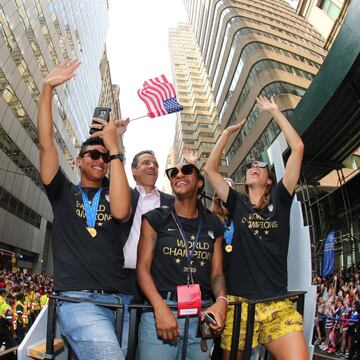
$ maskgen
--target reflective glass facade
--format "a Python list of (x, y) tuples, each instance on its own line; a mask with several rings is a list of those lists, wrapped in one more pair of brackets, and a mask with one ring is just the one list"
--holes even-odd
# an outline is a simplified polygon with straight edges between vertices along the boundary
[(257, 96), (262, 95), (269, 97), (274, 95), (281, 111), (289, 115), (296, 106), (316, 75), (327, 53), (324, 49), (324, 40), (318, 31), (305, 19), (297, 14), (284, 0), (242, 0), (232, 1), (228, 0), (196, 1), (185, 0), (189, 21), (193, 28), (193, 34), (199, 45), (211, 83), (220, 122), (220, 131), (246, 117), (247, 121), (241, 131), (235, 135), (225, 149), (226, 160), (230, 177), (234, 177), (237, 182), (241, 181), (241, 165), (249, 157), (258, 157), (274, 140), (278, 134), (277, 124), (271, 119), (270, 114), (261, 114), (255, 105)]

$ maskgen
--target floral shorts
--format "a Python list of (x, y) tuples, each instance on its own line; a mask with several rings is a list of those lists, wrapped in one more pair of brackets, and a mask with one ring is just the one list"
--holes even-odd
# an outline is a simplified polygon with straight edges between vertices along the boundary
[[(255, 309), (255, 317), (254, 330), (252, 342), (252, 347), (256, 347), (259, 341), (263, 344), (270, 342), (290, 333), (303, 330), (303, 325), (302, 317), (296, 310), (293, 303), (288, 299), (284, 299), (269, 302), (256, 304)], [(227, 317), (221, 340), (221, 347), (225, 350), (230, 351), (231, 347), (233, 327), (234, 317), (234, 305), (229, 305), (228, 308)], [(241, 314), (241, 326), (238, 350), (244, 350), (245, 344), (246, 326), (248, 310), (248, 304), (243, 302)], [(228, 295), (229, 302), (239, 301), (244, 301), (246, 299), (236, 296)]]

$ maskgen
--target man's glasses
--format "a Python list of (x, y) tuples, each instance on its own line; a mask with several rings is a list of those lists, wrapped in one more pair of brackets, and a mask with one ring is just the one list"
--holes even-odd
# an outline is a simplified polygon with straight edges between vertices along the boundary
[(90, 150), (86, 151), (81, 154), (79, 154), (80, 157), (84, 157), (84, 155), (89, 154), (92, 160), (96, 160), (100, 159), (101, 156), (102, 158), (105, 163), (109, 163), (110, 161), (110, 155), (108, 152), (104, 153), (99, 151), (95, 149), (94, 150)]
[(257, 161), (252, 161), (245, 164), (245, 168), (247, 169), (251, 169), (252, 167), (257, 166), (261, 168), (269, 167), (267, 166), (269, 165), (265, 162)]
[(191, 164), (187, 164), (185, 165), (184, 165), (179, 169), (176, 167), (169, 168), (165, 170), (165, 172), (169, 180), (170, 180), (178, 175), (180, 171), (184, 175), (188, 175), (192, 174), (194, 170), (197, 171), (199, 170), (193, 165)]

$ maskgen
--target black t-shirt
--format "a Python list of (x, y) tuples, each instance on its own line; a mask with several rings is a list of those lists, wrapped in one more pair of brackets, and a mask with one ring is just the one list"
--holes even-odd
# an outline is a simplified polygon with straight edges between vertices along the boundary
[[(187, 253), (185, 243), (171, 214), (170, 208), (166, 207), (162, 207), (154, 210), (150, 211), (143, 215), (148, 221), (157, 234), (157, 240), (151, 269), (151, 273), (158, 291), (175, 291), (177, 285), (187, 285), (188, 265)], [(202, 221), (200, 235), (193, 254), (191, 266), (192, 275), (195, 283), (199, 284), (201, 289), (209, 291), (210, 287), (211, 263), (214, 250), (214, 245), (216, 238), (223, 236), (223, 226), (217, 217), (213, 215), (205, 209), (201, 209), (200, 214)], [(178, 218), (189, 242), (191, 252), (196, 236), (199, 223), (199, 217), (196, 219), (189, 219), (178, 216)]]
[(287, 290), (287, 258), (290, 229), (289, 225), (292, 197), (281, 181), (272, 189), (269, 205), (262, 209), (255, 209), (246, 195), (242, 194), (230, 189), (226, 204), (234, 221), (234, 227), (233, 250), (228, 258), (227, 285), (228, 293), (244, 297), (252, 300), (268, 298), (284, 294)]
[[(88, 231), (80, 187), (69, 182), (59, 170), (50, 184), (45, 186), (46, 192), (52, 206), (54, 217), (52, 233), (53, 239), (54, 281), (56, 290), (107, 290), (122, 291), (122, 281), (124, 276), (120, 271), (124, 263), (123, 248), (125, 241), (121, 231), (121, 224), (111, 217), (108, 189), (104, 188), (101, 192), (96, 219), (95, 227), (97, 235), (93, 238)], [(90, 202), (98, 189), (85, 189)]]

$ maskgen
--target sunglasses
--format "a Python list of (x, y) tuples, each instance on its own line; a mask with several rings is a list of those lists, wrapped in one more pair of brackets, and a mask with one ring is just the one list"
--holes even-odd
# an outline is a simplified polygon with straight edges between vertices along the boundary
[(80, 157), (84, 157), (84, 155), (89, 154), (92, 160), (96, 160), (100, 159), (101, 156), (102, 158), (105, 163), (109, 163), (110, 161), (110, 154), (106, 152), (106, 153), (101, 152), (95, 149), (94, 150), (90, 150), (86, 151), (81, 154), (79, 154)]
[(188, 175), (192, 174), (194, 170), (198, 171), (198, 170), (194, 165), (190, 164), (185, 164), (187, 165), (184, 165), (179, 169), (176, 167), (169, 168), (165, 170), (165, 172), (169, 180), (170, 180), (178, 175), (180, 171), (183, 175)]
[(247, 162), (249, 163), (245, 164), (245, 168), (247, 169), (251, 169), (252, 167), (257, 166), (261, 168), (269, 167), (267, 166), (269, 165), (265, 162), (257, 161), (253, 161), (251, 162)]

